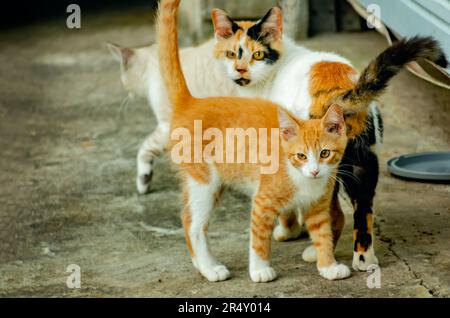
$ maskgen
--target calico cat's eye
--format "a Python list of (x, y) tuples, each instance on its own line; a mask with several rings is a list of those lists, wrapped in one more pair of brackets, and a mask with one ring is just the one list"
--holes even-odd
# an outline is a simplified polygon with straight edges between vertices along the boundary
[(227, 51), (226, 53), (226, 57), (230, 59), (234, 59), (236, 56), (236, 54), (232, 51)]
[(330, 150), (326, 149), (324, 151), (323, 149), (320, 155), (321, 158), (325, 159), (329, 157), (331, 153)]
[(261, 51), (258, 51), (253, 54), (253, 59), (257, 60), (258, 61), (263, 60), (265, 57), (265, 52)]
[(298, 159), (302, 160), (306, 160), (307, 158), (307, 156), (306, 155), (302, 153), (298, 153), (297, 155)]

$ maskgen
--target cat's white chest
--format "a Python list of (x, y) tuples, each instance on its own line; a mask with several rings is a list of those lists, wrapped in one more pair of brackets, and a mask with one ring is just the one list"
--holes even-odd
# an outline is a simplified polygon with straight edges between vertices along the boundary
[(322, 198), (326, 193), (327, 189), (328, 179), (326, 178), (315, 179), (304, 177), (301, 172), (294, 167), (288, 162), (288, 168), (289, 174), (297, 190), (291, 201), (291, 205), (301, 209), (303, 213), (304, 212), (309, 209), (312, 205)]

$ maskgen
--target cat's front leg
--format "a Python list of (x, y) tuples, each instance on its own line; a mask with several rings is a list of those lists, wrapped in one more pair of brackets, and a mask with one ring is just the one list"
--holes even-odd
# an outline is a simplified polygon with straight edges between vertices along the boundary
[(334, 257), (334, 245), (332, 225), (332, 219), (330, 213), (330, 200), (327, 198), (323, 198), (305, 214), (305, 222), (317, 255), (317, 267), (321, 276), (329, 280), (333, 280), (342, 279), (350, 276), (350, 270), (346, 265), (337, 263)]
[[(344, 227), (345, 219), (342, 209), (340, 205), (339, 200), (336, 189), (336, 187), (334, 192), (330, 208), (330, 214), (332, 221), (332, 230), (333, 232), (334, 250), (341, 235), (343, 227)], [(317, 252), (315, 246), (311, 245), (304, 250), (302, 254), (303, 260), (307, 262), (312, 262), (312, 263), (317, 261)]]
[(260, 201), (257, 197), (254, 201), (251, 219), (250, 249), (249, 270), (252, 281), (257, 282), (269, 282), (274, 280), (277, 276), (276, 272), (270, 265), (271, 239), (273, 230), (278, 213), (277, 210), (270, 206), (262, 205)]

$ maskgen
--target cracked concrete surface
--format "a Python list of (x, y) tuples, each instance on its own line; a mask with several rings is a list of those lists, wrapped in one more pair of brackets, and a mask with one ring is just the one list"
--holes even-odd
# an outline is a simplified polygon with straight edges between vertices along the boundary
[[(232, 270), (232, 279), (221, 283), (209, 283), (194, 271), (187, 253), (179, 219), (180, 195), (175, 174), (164, 158), (157, 159), (152, 193), (139, 197), (135, 190), (135, 155), (140, 144), (155, 125), (155, 119), (145, 101), (136, 101), (123, 113), (118, 110), (125, 94), (120, 84), (118, 68), (103, 44), (110, 41), (128, 45), (139, 45), (153, 41), (152, 13), (132, 10), (125, 12), (114, 12), (83, 18), (83, 28), (78, 31), (67, 30), (62, 21), (51, 21), (38, 25), (1, 31), (0, 66), (0, 228), (0, 296), (133, 297), (450, 297), (450, 185), (419, 183), (392, 178), (386, 170), (386, 160), (396, 155), (420, 151), (450, 150), (450, 94), (405, 72), (396, 78), (383, 98), (382, 112), (386, 123), (386, 136), (381, 158), (381, 177), (376, 200), (376, 250), (381, 266), (381, 289), (369, 289), (366, 284), (368, 273), (353, 273), (351, 278), (341, 281), (330, 282), (320, 278), (314, 265), (304, 263), (299, 256), (308, 243), (307, 238), (285, 243), (274, 242), (272, 260), (279, 274), (278, 280), (268, 284), (255, 284), (250, 281), (247, 271), (249, 200), (236, 193), (228, 193), (218, 209), (210, 228), (212, 251)], [(317, 36), (303, 43), (308, 47), (339, 52), (350, 59), (359, 70), (386, 45), (377, 33), (344, 33)], [(347, 214), (346, 227), (336, 253), (338, 260), (351, 266), (352, 250), (352, 216)], [(81, 268), (81, 290), (70, 290), (66, 286), (68, 264), (78, 264)]]

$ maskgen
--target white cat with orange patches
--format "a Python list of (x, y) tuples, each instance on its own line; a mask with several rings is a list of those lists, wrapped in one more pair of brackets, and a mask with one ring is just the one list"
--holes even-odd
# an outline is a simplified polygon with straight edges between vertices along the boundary
[[(194, 135), (195, 122), (201, 120), (204, 129), (213, 128), (225, 135), (228, 128), (233, 127), (245, 129), (276, 129), (280, 133), (271, 136), (279, 141), (279, 146), (269, 150), (279, 152), (279, 168), (274, 174), (261, 174), (262, 164), (198, 163), (182, 163), (178, 165), (183, 181), (184, 203), (183, 220), (188, 248), (194, 265), (204, 277), (211, 281), (222, 281), (230, 277), (228, 269), (213, 257), (208, 247), (207, 234), (210, 214), (214, 206), (215, 200), (220, 194), (222, 186), (237, 185), (252, 189), (252, 202), (249, 270), (251, 279), (255, 282), (267, 282), (276, 279), (276, 272), (270, 265), (271, 236), (277, 217), (294, 209), (301, 209), (305, 216), (305, 221), (317, 253), (317, 267), (321, 275), (330, 280), (346, 278), (350, 275), (349, 267), (337, 263), (333, 254), (334, 244), (330, 208), (335, 182), (336, 171), (346, 147), (347, 139), (342, 109), (337, 106), (330, 107), (323, 119), (300, 120), (270, 101), (256, 98), (219, 97), (205, 98), (193, 97), (188, 88), (180, 65), (176, 24), (176, 15), (180, 0), (163, 0), (160, 5), (158, 25), (159, 53), (162, 73), (173, 107), (171, 130), (175, 132), (179, 129), (187, 129)], [(176, 145), (179, 140), (171, 140), (169, 149)], [(258, 139), (258, 147), (262, 147), (262, 141)]]

